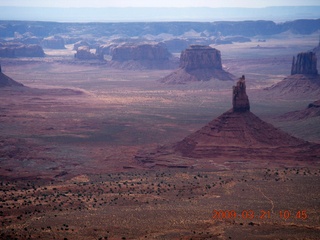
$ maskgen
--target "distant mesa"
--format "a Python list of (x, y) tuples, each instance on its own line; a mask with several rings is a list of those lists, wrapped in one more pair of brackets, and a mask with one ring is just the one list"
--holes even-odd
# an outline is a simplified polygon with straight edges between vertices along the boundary
[(8, 58), (23, 57), (43, 57), (46, 55), (45, 54), (41, 46), (34, 44), (30, 44), (26, 45), (21, 43), (15, 43), (12, 42), (8, 43), (0, 43), (0, 57)]
[(270, 124), (265, 122), (251, 112), (245, 89), (246, 84), (242, 76), (233, 90), (233, 108), (226, 112), (203, 127), (199, 130), (191, 134), (182, 140), (174, 144), (166, 146), (161, 146), (150, 152), (142, 151), (138, 153), (135, 157), (141, 164), (147, 167), (165, 166), (166, 167), (184, 167), (207, 168), (211, 166), (224, 165), (234, 161), (256, 161), (267, 160), (272, 162), (274, 160), (297, 160), (301, 161), (320, 160), (320, 145), (314, 143), (310, 143), (292, 136), (276, 128)]
[(41, 45), (43, 48), (52, 49), (65, 49), (65, 42), (63, 38), (59, 36), (52, 36), (45, 38), (41, 41)]
[(87, 46), (81, 46), (79, 47), (78, 47), (77, 51), (74, 56), (75, 56), (76, 59), (83, 60), (99, 60), (103, 58), (101, 56), (90, 52), (90, 48)]
[(0, 87), (23, 87), (24, 85), (18, 82), (17, 82), (3, 73), (2, 74), (2, 69), (0, 64)]
[(140, 61), (147, 60), (168, 60), (171, 55), (167, 50), (162, 44), (122, 44), (113, 49), (112, 58), (113, 61), (118, 61), (122, 62), (132, 60), (142, 60)]
[(136, 70), (134, 69), (172, 69), (176, 67), (175, 62), (171, 54), (167, 49), (164, 44), (160, 43), (143, 43), (139, 44), (133, 43), (126, 43), (113, 47), (111, 53), (112, 55), (111, 66), (119, 68)]
[(184, 84), (188, 82), (201, 81), (208, 81), (214, 78), (221, 80), (233, 80), (234, 76), (226, 71), (222, 69), (221, 56), (220, 51), (216, 49), (209, 46), (203, 45), (191, 45), (190, 47), (181, 52), (180, 59), (180, 68), (169, 75), (159, 80), (159, 81), (163, 83), (176, 84)]
[(292, 65), (291, 70), (291, 75), (285, 78), (280, 82), (269, 87), (264, 89), (267, 93), (275, 95), (277, 97), (315, 97), (320, 95), (320, 76), (317, 69), (317, 58), (315, 52), (304, 52), (298, 54), (297, 57), (293, 57)]

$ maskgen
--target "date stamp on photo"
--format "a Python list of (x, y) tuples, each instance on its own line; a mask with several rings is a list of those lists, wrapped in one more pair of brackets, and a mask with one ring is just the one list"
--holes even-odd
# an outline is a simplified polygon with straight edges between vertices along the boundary
[(251, 210), (243, 210), (239, 212), (238, 212), (234, 210), (213, 210), (212, 213), (212, 219), (242, 219), (244, 220), (249, 219), (247, 220), (254, 219), (259, 219), (263, 220), (266, 219), (279, 218), (284, 220), (293, 219), (299, 219), (304, 220), (308, 219), (308, 215), (306, 210), (299, 210), (295, 211), (285, 210), (281, 210), (277, 212), (272, 212), (269, 210), (261, 210), (257, 211)]

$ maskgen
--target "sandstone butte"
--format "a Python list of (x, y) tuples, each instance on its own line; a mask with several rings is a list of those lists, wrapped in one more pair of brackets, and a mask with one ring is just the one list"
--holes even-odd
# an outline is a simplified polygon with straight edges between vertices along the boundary
[(262, 120), (250, 111), (250, 106), (248, 97), (246, 93), (246, 85), (245, 78), (243, 75), (233, 88), (232, 100), (233, 104), (232, 108), (207, 124), (199, 130), (191, 134), (180, 141), (171, 145), (161, 146), (151, 151), (140, 151), (134, 158), (146, 167), (166, 166), (167, 167), (186, 167), (205, 168), (219, 163), (223, 165), (225, 162), (250, 161), (258, 162), (264, 160), (271, 163), (275, 161), (320, 161), (320, 144), (312, 143), (297, 138), (290, 135)]
[(291, 75), (285, 78), (281, 81), (265, 89), (269, 93), (273, 94), (277, 97), (295, 97), (293, 98), (302, 97), (316, 97), (320, 95), (320, 76), (317, 69), (317, 58), (315, 53), (310, 51), (311, 52), (303, 52), (298, 54), (297, 57), (293, 57), (291, 69)]
[(190, 47), (181, 52), (180, 59), (180, 64), (179, 69), (175, 71), (167, 76), (159, 80), (159, 81), (163, 83), (176, 84), (184, 84), (189, 82), (202, 81), (208, 81), (212, 79), (227, 80), (234, 80), (234, 76), (226, 71), (222, 68), (221, 53), (220, 51), (216, 49), (209, 46), (203, 45), (191, 45)]
[[(176, 62), (169, 51), (167, 49), (164, 44), (160, 43), (141, 43), (139, 44), (131, 43), (118, 44), (120, 45), (106, 47), (111, 54), (112, 55), (112, 59), (109, 64), (113, 67), (117, 68), (126, 69), (130, 69), (134, 70), (139, 69), (172, 69), (176, 68)], [(96, 51), (100, 54), (104, 52), (103, 47)]]

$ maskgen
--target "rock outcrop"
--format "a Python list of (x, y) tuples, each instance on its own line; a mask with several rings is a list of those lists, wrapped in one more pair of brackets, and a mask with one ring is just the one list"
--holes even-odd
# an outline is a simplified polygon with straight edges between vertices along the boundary
[(19, 43), (6, 43), (4, 44), (0, 44), (0, 57), (6, 57), (10, 58), (17, 57), (43, 57), (46, 55), (45, 54), (41, 46), (34, 44), (27, 45)]
[(299, 53), (296, 58), (294, 57), (292, 62), (291, 75), (285, 78), (281, 81), (269, 87), (264, 89), (264, 94), (270, 95), (274, 98), (307, 98), (305, 97), (312, 98), (320, 96), (320, 76), (317, 69), (317, 58), (314, 52), (307, 52), (305, 53)]
[(95, 54), (90, 52), (90, 48), (87, 46), (80, 46), (82, 47), (78, 47), (78, 49), (74, 56), (76, 56), (74, 57), (80, 60), (90, 60), (101, 59), (101, 56)]
[(201, 45), (192, 45), (185, 50), (181, 52), (180, 59), (180, 68), (176, 71), (169, 75), (159, 80), (164, 83), (174, 83), (183, 84), (192, 81), (207, 81), (213, 78), (221, 80), (233, 80), (234, 76), (222, 69), (221, 55), (220, 51), (216, 49), (209, 46)]
[(190, 47), (181, 52), (180, 59), (180, 68), (182, 68), (186, 70), (187, 71), (191, 71), (197, 69), (222, 69), (221, 56), (221, 55), (220, 51), (216, 49), (209, 46), (199, 45), (191, 45)]
[(43, 48), (54, 49), (65, 49), (65, 43), (63, 38), (59, 36), (53, 36), (45, 38), (41, 41), (41, 45)]
[(316, 75), (318, 74), (317, 67), (317, 58), (315, 53), (313, 52), (302, 52), (304, 53), (299, 53), (297, 56), (297, 58), (293, 57), (291, 72), (291, 75), (298, 74), (309, 74)]
[[(274, 127), (270, 124), (263, 121), (249, 110), (249, 102), (247, 102), (245, 112), (242, 108), (244, 100), (240, 97), (233, 100), (234, 106), (241, 106), (241, 111), (237, 108), (233, 108), (207, 124), (199, 130), (191, 134), (182, 140), (174, 144), (166, 146), (162, 146), (150, 152), (141, 152), (136, 155), (135, 159), (147, 167), (163, 166), (168, 167), (178, 167), (208, 168), (217, 166), (227, 168), (244, 161), (255, 162), (261, 167), (262, 161), (265, 159), (267, 164), (272, 164), (273, 160), (280, 161), (320, 161), (320, 144), (310, 143), (292, 136)], [(234, 88), (245, 96), (245, 83), (242, 77)]]
[(246, 87), (245, 80), (245, 76), (243, 75), (239, 80), (237, 83), (237, 85), (233, 87), (233, 102), (232, 100), (233, 106), (233, 111), (238, 112), (250, 111), (250, 106), (248, 97), (246, 93)]
[(149, 61), (168, 60), (171, 55), (167, 50), (162, 44), (137, 44), (139, 45), (133, 44), (122, 44), (113, 49), (112, 56), (112, 60), (121, 62), (133, 60), (138, 61), (145, 61), (145, 60)]
[(132, 69), (171, 69), (176, 67), (171, 55), (166, 48), (164, 44), (159, 43), (155, 44), (149, 43), (141, 44), (125, 43), (112, 48), (112, 57), (111, 66), (119, 68)]
[(17, 82), (3, 73), (2, 74), (1, 64), (0, 67), (0, 87), (23, 87), (24, 85), (18, 82)]

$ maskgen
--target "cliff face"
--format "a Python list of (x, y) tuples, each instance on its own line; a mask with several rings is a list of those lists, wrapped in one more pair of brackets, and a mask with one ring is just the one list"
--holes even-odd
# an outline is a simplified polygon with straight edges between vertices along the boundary
[(203, 69), (207, 68), (222, 69), (221, 58), (221, 54), (219, 50), (212, 48), (208, 46), (198, 45), (192, 45), (187, 49), (181, 52), (180, 61), (180, 67), (187, 70), (188, 71), (196, 69)]
[(171, 55), (165, 47), (161, 44), (141, 44), (137, 45), (133, 44), (124, 44), (114, 48), (112, 52), (112, 60), (115, 61), (119, 61), (121, 62), (133, 60), (136, 61), (153, 60), (151, 61), (158, 60), (169, 60), (169, 59)]
[(245, 78), (246, 77), (242, 76), (237, 83), (237, 85), (233, 87), (233, 111), (236, 112), (243, 112), (248, 111), (250, 110), (250, 106), (248, 97), (246, 93), (246, 89)]
[(317, 67), (317, 58), (315, 53), (313, 52), (302, 52), (304, 53), (299, 53), (297, 56), (297, 58), (293, 57), (291, 72), (291, 75), (298, 74), (309, 74), (316, 75), (318, 74)]

